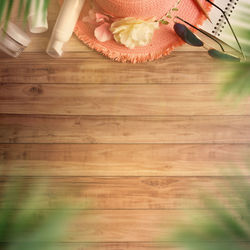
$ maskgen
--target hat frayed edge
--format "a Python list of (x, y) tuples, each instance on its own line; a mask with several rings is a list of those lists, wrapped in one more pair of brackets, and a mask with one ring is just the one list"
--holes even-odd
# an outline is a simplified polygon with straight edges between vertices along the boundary
[[(166, 56), (170, 54), (175, 48), (185, 44), (179, 37), (177, 42), (158, 52), (151, 52), (149, 51), (146, 53), (135, 55), (137, 54), (132, 54), (124, 53), (116, 51), (112, 51), (104, 46), (100, 46), (100, 44), (87, 36), (87, 35), (82, 34), (82, 32), (78, 25), (77, 24), (74, 30), (75, 35), (85, 44), (92, 49), (93, 49), (105, 56), (117, 62), (123, 62), (121, 63), (129, 62), (134, 64), (148, 62), (156, 60), (164, 56)], [(196, 25), (201, 25), (207, 18), (201, 12), (200, 16), (197, 21)], [(208, 5), (207, 9), (209, 12), (212, 6)]]
[(100, 44), (87, 36), (88, 35), (83, 35), (78, 27), (76, 27), (74, 33), (75, 31), (76, 36), (85, 44), (92, 49), (93, 49), (105, 56), (117, 62), (128, 62), (136, 64), (137, 63), (141, 63), (146, 62), (153, 61), (162, 57), (163, 56), (169, 55), (174, 49), (174, 48), (184, 44), (184, 42), (180, 40), (167, 48), (160, 51), (155, 52), (149, 51), (145, 53), (141, 54), (132, 54), (124, 53), (116, 51), (113, 51), (109, 49), (104, 46), (99, 46)]

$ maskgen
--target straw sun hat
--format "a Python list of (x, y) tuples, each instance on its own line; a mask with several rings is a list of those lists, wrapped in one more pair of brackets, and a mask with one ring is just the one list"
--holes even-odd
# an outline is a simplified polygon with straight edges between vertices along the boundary
[[(201, 24), (205, 19), (205, 17), (193, 0), (86, 0), (85, 4), (78, 22), (75, 29), (75, 33), (77, 37), (90, 47), (116, 61), (125, 62), (127, 61), (135, 63), (139, 62), (152, 61), (170, 53), (175, 48), (183, 43), (177, 36), (173, 29), (173, 17), (177, 15), (189, 22), (195, 25)], [(199, 0), (207, 11), (210, 7), (205, 0)]]

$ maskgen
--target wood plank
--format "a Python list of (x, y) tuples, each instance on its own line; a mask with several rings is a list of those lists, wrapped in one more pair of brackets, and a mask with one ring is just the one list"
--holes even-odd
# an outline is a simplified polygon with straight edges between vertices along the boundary
[[(167, 242), (113, 242), (107, 243), (103, 242), (89, 243), (70, 243), (66, 242), (68, 243), (59, 243), (55, 244), (55, 247), (60, 247), (60, 249), (65, 250), (136, 250), (185, 250), (187, 245), (183, 242), (173, 242), (175, 243)], [(250, 245), (249, 243), (237, 243), (237, 247), (238, 246), (246, 247), (243, 249), (249, 249)], [(214, 246), (212, 245), (217, 243), (208, 243), (204, 242), (202, 245), (205, 247), (209, 247)], [(4, 247), (6, 244), (5, 245), (0, 243), (0, 247)], [(225, 247), (222, 242), (220, 246)], [(201, 244), (199, 241), (199, 246), (201, 246)]]
[(55, 145), (51, 144), (0, 144), (0, 160), (5, 167), (5, 175), (14, 176), (70, 176), (170, 176), (215, 176), (240, 175), (241, 173), (235, 172), (235, 166), (239, 170), (244, 170), (247, 163), (246, 159), (250, 150), (250, 145), (232, 144), (151, 144), (147, 145), (139, 144), (130, 144), (126, 145), (118, 144), (112, 144), (108, 145), (102, 144), (59, 144)]
[[(132, 242), (128, 242), (126, 243), (102, 243), (94, 244), (96, 243), (88, 244), (65, 244), (61, 245), (63, 250), (186, 250), (187, 248), (186, 244), (182, 242), (169, 243), (163, 242), (165, 243), (158, 243), (152, 242), (154, 243), (142, 242), (136, 243)], [(205, 247), (203, 249), (210, 247), (211, 250), (213, 246), (213, 245), (217, 243), (213, 243), (209, 242), (211, 243), (202, 243), (204, 244), (199, 243), (200, 248), (201, 247)], [(241, 247), (239, 246), (245, 247), (242, 249), (248, 249), (250, 248), (250, 244), (248, 243), (237, 243), (237, 247)], [(221, 243), (221, 249), (226, 248), (225, 244)]]
[(65, 243), (58, 245), (62, 250), (180, 250), (184, 250), (183, 247), (179, 246), (171, 246), (171, 243), (143, 242), (112, 242), (110, 243)]
[[(67, 228), (68, 234), (64, 239), (63, 242), (70, 243), (100, 243), (105, 244), (130, 242), (129, 244), (135, 244), (138, 242), (142, 242), (157, 243), (164, 240), (167, 244), (167, 245), (172, 244), (170, 236), (177, 227), (186, 226), (191, 229), (194, 229), (197, 221), (211, 220), (211, 216), (210, 211), (206, 210), (157, 210), (114, 210), (84, 211), (78, 210), (79, 214), (74, 220), (71, 226)], [(40, 217), (37, 218), (43, 218), (42, 212), (38, 212), (34, 214)], [(25, 217), (25, 211), (23, 211)], [(69, 213), (73, 213), (70, 210)]]
[[(68, 236), (64, 238), (63, 242), (81, 243), (86, 242), (95, 242), (110, 243), (114, 242), (118, 243), (127, 242), (157, 242), (163, 239), (162, 235), (166, 235), (169, 237), (175, 228), (180, 225), (186, 225), (193, 228), (190, 222), (190, 216), (195, 220), (210, 219), (209, 211), (205, 210), (189, 210), (185, 211), (181, 210), (103, 210), (95, 211), (91, 210), (85, 211), (78, 210), (79, 214), (76, 218), (71, 226), (67, 228)], [(42, 212), (38, 211), (35, 215), (40, 216), (38, 217), (43, 219)], [(25, 217), (25, 209), (23, 213)], [(72, 211), (68, 212), (72, 214)]]
[(250, 115), (250, 99), (246, 100), (238, 105), (231, 102), (217, 99), (217, 85), (192, 84), (164, 85), (105, 85), (53, 84), (49, 85), (39, 84), (2, 84), (0, 87), (0, 113), (5, 114), (20, 114), (77, 115), (123, 115), (127, 116), (160, 115), (244, 115)]
[(51, 58), (43, 53), (24, 53), (20, 58), (14, 59), (7, 57), (1, 57), (0, 72), (0, 83), (56, 83), (60, 84), (65, 83), (69, 84), (76, 83), (81, 83), (122, 84), (154, 84), (158, 83), (162, 84), (167, 83), (203, 83), (220, 82), (219, 78), (213, 78), (211, 74), (216, 68), (216, 63), (210, 58), (206, 52), (174, 52), (169, 56), (158, 60), (154, 62), (140, 64), (120, 63), (114, 62), (92, 51), (91, 52), (73, 53), (66, 53), (64, 57), (56, 60)]
[[(222, 177), (70, 177), (62, 178), (57, 177), (53, 178), (46, 178), (46, 183), (40, 182), (45, 179), (37, 178), (22, 178), (23, 182), (27, 185), (31, 183), (33, 191), (37, 185), (39, 190), (45, 190), (39, 200), (37, 197), (37, 207), (45, 209), (53, 209), (59, 202), (68, 203), (71, 209), (164, 209), (201, 209), (205, 207), (199, 196), (203, 193), (209, 194), (215, 196), (223, 202), (229, 207), (242, 206), (242, 202), (235, 196), (235, 186), (237, 190), (246, 191), (246, 187), (242, 183), (248, 181), (250, 184), (250, 178), (246, 177), (232, 177), (228, 178)], [(0, 191), (6, 186), (11, 188), (16, 187), (16, 181), (8, 181), (6, 184), (7, 178), (0, 177)], [(235, 202), (227, 202), (231, 199)], [(24, 198), (28, 195), (25, 193)]]
[[(115, 243), (117, 242), (113, 242), (109, 243), (62, 243), (54, 244), (55, 248), (55, 249), (66, 250), (136, 250), (184, 250), (183, 248), (176, 246), (167, 246), (171, 244), (167, 243), (163, 244), (164, 243), (158, 243), (152, 242), (154, 243), (148, 242), (121, 242)], [(0, 249), (2, 246), (3, 250), (6, 245), (7, 244), (1, 244), (0, 242)]]
[(249, 143), (250, 141), (250, 116), (189, 116), (177, 117), (173, 116), (163, 117), (121, 117), (89, 116), (42, 116), (4, 115), (0, 115), (0, 143)]
[[(181, 242), (173, 242), (175, 243), (167, 242), (130, 242), (118, 243), (112, 242), (114, 243), (68, 243), (60, 244), (60, 249), (65, 250), (183, 250), (187, 249), (185, 243)], [(249, 243), (237, 243), (238, 248), (239, 246), (246, 247), (242, 249), (249, 249), (250, 245)], [(214, 243), (209, 242), (211, 243), (203, 243), (204, 249), (209, 246), (212, 250), (212, 247)], [(226, 246), (221, 243), (221, 249)], [(199, 246), (201, 246), (201, 244), (199, 241)]]
[(81, 216), (77, 221), (70, 232), (69, 241), (73, 242), (78, 241), (84, 241), (84, 238), (94, 242), (111, 242), (115, 241), (117, 242), (132, 241), (130, 242), (139, 241), (149, 241), (156, 242), (163, 239), (164, 234), (166, 236), (163, 240), (170, 241), (172, 233), (177, 227), (186, 226), (192, 230), (196, 225), (197, 221), (204, 222), (202, 221), (211, 220), (210, 211), (204, 210), (190, 210), (186, 211), (178, 210), (168, 210), (164, 211), (160, 210), (133, 210), (129, 211), (123, 210), (103, 210), (99, 211), (88, 211), (85, 215), (87, 216)]

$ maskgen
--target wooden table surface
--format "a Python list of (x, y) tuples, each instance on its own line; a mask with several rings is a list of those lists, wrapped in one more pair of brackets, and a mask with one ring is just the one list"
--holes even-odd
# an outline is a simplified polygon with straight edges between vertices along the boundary
[(24, 170), (27, 179), (48, 178), (52, 183), (42, 205), (45, 209), (49, 209), (57, 199), (57, 195), (67, 189), (70, 193), (65, 193), (64, 199), (73, 203), (80, 201), (90, 201), (90, 209), (80, 205), (79, 210), (83, 214), (69, 231), (69, 235), (62, 245), (62, 249), (73, 250), (85, 249), (85, 242), (91, 243), (94, 249), (103, 250), (134, 250), (175, 249), (169, 242), (169, 249), (158, 242), (164, 233), (168, 236), (174, 226), (184, 222), (182, 213), (208, 216), (198, 197), (197, 190), (204, 188), (218, 193), (217, 187), (222, 190), (226, 189), (222, 181), (225, 175), (237, 166), (243, 166), (245, 157), (250, 145), (250, 100), (245, 100), (238, 104), (218, 99), (218, 89), (221, 84), (221, 78), (216, 76), (216, 69), (221, 66), (210, 58), (205, 51), (187, 46), (179, 48), (169, 56), (160, 59), (156, 61), (137, 65), (116, 63), (89, 49), (74, 37), (70, 41), (65, 47), (64, 57), (56, 60), (49, 57), (44, 53), (59, 8), (54, 0), (50, 6), (49, 23), (50, 29), (46, 34), (32, 35), (32, 45), (16, 60), (0, 54), (0, 158), (5, 167), (6, 175), (22, 175)]

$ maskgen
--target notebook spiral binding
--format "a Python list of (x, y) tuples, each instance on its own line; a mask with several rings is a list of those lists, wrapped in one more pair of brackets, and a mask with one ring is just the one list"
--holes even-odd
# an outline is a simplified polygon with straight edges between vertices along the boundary
[[(212, 33), (216, 36), (220, 36), (220, 34), (222, 31), (226, 23), (227, 23), (225, 18), (223, 14), (221, 14), (218, 20), (218, 21), (214, 27), (212, 31)], [(227, 5), (224, 10), (226, 15), (228, 18), (230, 17), (232, 13), (239, 1), (240, 0), (229, 0), (229, 3), (228, 1)]]

